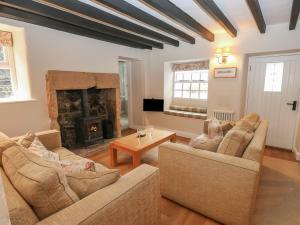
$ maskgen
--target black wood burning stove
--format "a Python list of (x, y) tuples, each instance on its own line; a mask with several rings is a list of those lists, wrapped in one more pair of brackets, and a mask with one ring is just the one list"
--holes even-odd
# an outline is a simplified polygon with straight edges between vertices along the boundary
[(82, 143), (86, 146), (87, 146), (98, 143), (98, 142), (103, 140), (102, 122), (102, 118), (97, 116), (91, 116), (90, 113), (90, 102), (88, 96), (88, 91), (86, 90), (82, 90), (82, 102), (83, 116), (77, 119), (76, 123), (76, 127), (78, 142)]
[(88, 88), (90, 89), (64, 90), (57, 90), (58, 116), (58, 122), (60, 126), (63, 146), (72, 149), (95, 144), (100, 142), (104, 139), (108, 139), (114, 137), (115, 127), (114, 127), (116, 115), (116, 110), (115, 93), (114, 89), (106, 89)]

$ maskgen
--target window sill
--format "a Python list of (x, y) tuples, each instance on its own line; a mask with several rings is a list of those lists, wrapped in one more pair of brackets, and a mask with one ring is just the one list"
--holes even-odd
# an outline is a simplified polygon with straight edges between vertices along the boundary
[(34, 99), (5, 99), (1, 100), (0, 98), (0, 104), (10, 104), (19, 103), (34, 102), (38, 100)]

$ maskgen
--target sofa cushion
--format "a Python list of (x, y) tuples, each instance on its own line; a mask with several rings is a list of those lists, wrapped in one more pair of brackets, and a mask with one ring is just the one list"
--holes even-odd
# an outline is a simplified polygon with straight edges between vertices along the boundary
[(16, 144), (3, 152), (2, 158), (4, 170), (14, 186), (23, 197), (33, 208), (38, 217), (42, 219), (74, 203), (79, 200), (77, 195), (72, 191), (67, 182), (66, 177), (61, 169), (44, 160), (40, 157), (24, 148)]
[(223, 133), (223, 135), (226, 135), (229, 130), (230, 130), (234, 127), (233, 122), (227, 121), (225, 121), (221, 123), (221, 129)]
[(1, 176), (3, 182), (4, 190), (6, 197), (7, 205), (11, 222), (12, 225), (32, 225), (38, 222), (38, 219), (32, 209), (20, 195), (15, 189), (9, 180), (2, 168), (0, 168), (0, 172)]
[(240, 157), (242, 156), (247, 146), (251, 140), (253, 138), (254, 134), (253, 132), (249, 132), (242, 129), (237, 128), (235, 129), (232, 128), (225, 136), (219, 146), (217, 152), (229, 155)]
[(30, 146), (33, 142), (36, 137), (35, 134), (30, 131), (28, 132), (18, 140), (18, 144), (19, 144), (24, 147), (27, 148), (31, 147)]
[(74, 172), (66, 173), (67, 181), (70, 186), (75, 192), (79, 197), (81, 199), (96, 191), (105, 187), (117, 181), (120, 177), (120, 171), (117, 169), (108, 169), (99, 164), (96, 164), (96, 171), (88, 171)]
[(246, 159), (256, 161), (260, 163), (261, 163), (263, 157), (265, 146), (266, 136), (268, 128), (268, 123), (266, 120), (262, 120), (258, 128), (256, 129), (255, 134), (253, 138), (247, 147), (242, 157)]
[(255, 131), (255, 127), (249, 122), (244, 120), (239, 120), (241, 121), (237, 121), (235, 126), (231, 129), (234, 130), (242, 130), (248, 132), (253, 132)]
[[(221, 129), (223, 133), (223, 135), (226, 135), (227, 132), (234, 127), (235, 123), (232, 121), (220, 121), (221, 125)], [(204, 121), (203, 129), (203, 133), (208, 134), (208, 127), (209, 123), (211, 120), (212, 119), (208, 119)]]
[(255, 129), (257, 129), (260, 123), (260, 118), (259, 114), (255, 113), (251, 113), (247, 115), (240, 119), (240, 121), (246, 121), (250, 123), (253, 127)]
[(213, 138), (208, 138), (208, 135), (204, 134), (203, 134), (199, 136), (191, 140), (192, 141), (188, 144), (192, 147), (198, 149), (211, 151), (216, 152), (221, 141), (222, 141), (223, 137), (224, 136), (217, 136)]
[(56, 148), (52, 150), (54, 152), (58, 154), (60, 159), (63, 160), (66, 158), (64, 157), (72, 156), (76, 155), (75, 154), (67, 149), (63, 147), (58, 147), (60, 148)]
[(16, 144), (15, 141), (11, 140), (8, 136), (3, 133), (0, 132), (0, 158), (1, 156), (0, 161), (0, 166), (2, 166), (2, 155), (5, 150), (10, 147), (15, 145)]

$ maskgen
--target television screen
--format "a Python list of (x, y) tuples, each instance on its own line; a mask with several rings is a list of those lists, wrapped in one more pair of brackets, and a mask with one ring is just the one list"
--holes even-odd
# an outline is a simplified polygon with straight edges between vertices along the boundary
[(144, 99), (143, 104), (143, 111), (152, 111), (163, 112), (164, 108), (164, 100), (162, 99)]

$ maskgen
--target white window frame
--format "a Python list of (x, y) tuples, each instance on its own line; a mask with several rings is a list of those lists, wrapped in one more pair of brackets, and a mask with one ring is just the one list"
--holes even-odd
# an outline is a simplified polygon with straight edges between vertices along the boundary
[[(208, 87), (207, 90), (201, 90), (201, 83), (205, 83), (208, 85), (209, 70), (191, 70), (190, 71), (175, 71), (173, 75), (173, 99), (184, 100), (194, 101), (195, 100), (203, 101), (207, 101), (208, 97)], [(189, 84), (195, 83), (199, 84), (199, 88), (198, 93), (199, 91), (199, 97), (197, 98), (192, 98), (191, 95), (192, 89), (192, 85), (190, 85), (190, 89), (185, 91), (189, 91), (190, 93), (190, 97), (175, 97), (175, 93), (176, 89), (175, 87), (176, 83), (191, 83)], [(201, 80), (201, 76), (200, 74), (200, 80), (197, 80), (193, 81), (192, 78), (192, 73), (198, 71), (201, 73), (201, 71), (206, 71), (207, 73), (207, 80)], [(176, 74), (177, 72), (179, 73), (183, 73), (190, 72), (191, 74), (191, 79), (189, 80), (185, 80), (179, 81), (181, 82), (176, 81)], [(207, 92), (207, 98), (200, 98), (200, 92), (203, 91)], [(182, 87), (182, 91), (184, 91), (183, 89)]]
[(14, 56), (13, 47), (11, 46), (0, 46), (3, 48), (4, 56), (4, 61), (0, 61), (0, 69), (6, 69), (10, 70), (10, 74), (12, 86), (12, 89), (13, 95), (9, 97), (4, 98), (0, 98), (0, 102), (2, 101), (6, 101), (11, 99), (15, 99), (17, 96), (18, 86), (16, 72), (15, 64), (14, 60)]

